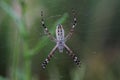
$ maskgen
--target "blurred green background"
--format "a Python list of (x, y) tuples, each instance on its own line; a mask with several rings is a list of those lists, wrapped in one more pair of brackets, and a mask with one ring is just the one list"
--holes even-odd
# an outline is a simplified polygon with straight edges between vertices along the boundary
[[(0, 80), (120, 80), (120, 0), (0, 0)], [(41, 67), (41, 64), (55, 45), (44, 33), (44, 30), (41, 25), (41, 20), (40, 11), (44, 11), (45, 22), (50, 32), (55, 36), (55, 29), (57, 24), (61, 23), (65, 30), (65, 34), (67, 34), (71, 28), (73, 16), (72, 13), (72, 9), (75, 9), (77, 18), (77, 26), (75, 27), (75, 31), (71, 39), (66, 43), (74, 52), (80, 58), (81, 62), (81, 66), (79, 69), (73, 62), (71, 58), (67, 55), (65, 50), (61, 55), (57, 50), (55, 55), (47, 66), (47, 67), (44, 71)]]

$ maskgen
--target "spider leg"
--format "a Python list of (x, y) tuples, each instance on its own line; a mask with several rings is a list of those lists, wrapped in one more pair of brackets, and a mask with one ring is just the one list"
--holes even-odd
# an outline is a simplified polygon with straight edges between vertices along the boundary
[(65, 38), (65, 42), (66, 41), (71, 38), (72, 35), (74, 31), (74, 29), (77, 23), (77, 20), (75, 15), (76, 15), (74, 10), (72, 11), (73, 15), (73, 24), (69, 32)]
[(68, 55), (71, 56), (75, 63), (76, 64), (79, 66), (80, 64), (80, 62), (78, 58), (69, 47), (65, 44), (64, 45), (65, 49), (68, 51)]
[(58, 46), (56, 45), (52, 50), (48, 56), (42, 64), (42, 68), (45, 69), (47, 64), (48, 64), (50, 60), (53, 56)]
[(55, 42), (56, 42), (56, 40), (51, 34), (45, 24), (45, 22), (43, 18), (43, 11), (41, 11), (41, 18), (42, 16), (41, 22), (45, 32), (45, 34), (47, 34), (50, 39)]

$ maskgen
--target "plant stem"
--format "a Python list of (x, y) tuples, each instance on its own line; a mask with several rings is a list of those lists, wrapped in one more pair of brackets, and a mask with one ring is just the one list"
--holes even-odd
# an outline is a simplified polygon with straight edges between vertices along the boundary
[(31, 80), (31, 59), (26, 59), (25, 62), (25, 69), (24, 67), (25, 71), (25, 80)]

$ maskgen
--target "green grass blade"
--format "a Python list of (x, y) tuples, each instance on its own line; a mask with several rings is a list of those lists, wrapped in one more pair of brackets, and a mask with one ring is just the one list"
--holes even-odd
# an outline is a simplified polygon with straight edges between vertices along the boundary
[(4, 1), (0, 1), (0, 7), (13, 19), (17, 25), (19, 31), (22, 36), (22, 37), (27, 35), (24, 24), (22, 20), (18, 14), (14, 11), (14, 9), (5, 2)]

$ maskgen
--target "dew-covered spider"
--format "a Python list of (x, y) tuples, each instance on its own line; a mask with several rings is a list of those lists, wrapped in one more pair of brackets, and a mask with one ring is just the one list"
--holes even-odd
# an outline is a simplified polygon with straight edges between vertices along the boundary
[(66, 53), (71, 56), (75, 63), (75, 64), (79, 65), (80, 63), (79, 59), (78, 58), (73, 52), (65, 43), (68, 39), (70, 39), (74, 31), (74, 29), (77, 23), (76, 18), (75, 11), (73, 11), (73, 24), (69, 32), (65, 38), (64, 34), (64, 30), (61, 24), (58, 24), (56, 27), (56, 38), (52, 36), (45, 24), (43, 17), (43, 11), (41, 11), (41, 18), (42, 16), (41, 22), (45, 32), (51, 40), (55, 42), (57, 44), (55, 46), (49, 54), (48, 56), (42, 64), (42, 68), (45, 69), (47, 64), (48, 64), (50, 60), (53, 56), (57, 48), (58, 48), (59, 52), (62, 53), (64, 48), (66, 48), (64, 49), (68, 52)]

